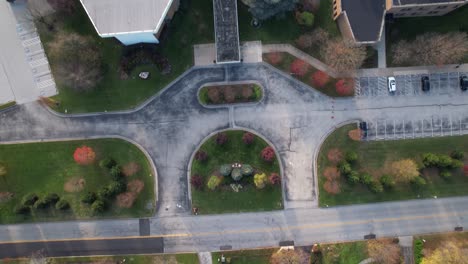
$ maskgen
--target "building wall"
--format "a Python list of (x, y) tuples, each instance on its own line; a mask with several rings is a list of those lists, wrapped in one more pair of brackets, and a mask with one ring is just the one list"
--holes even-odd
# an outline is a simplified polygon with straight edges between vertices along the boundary
[(126, 45), (130, 45), (138, 43), (155, 43), (155, 44), (159, 43), (158, 39), (154, 36), (153, 32), (145, 32), (143, 33), (132, 33), (115, 35), (114, 37), (119, 40), (122, 44)]
[(155, 37), (159, 39), (159, 37), (164, 28), (167, 23), (171, 20), (178, 9), (180, 5), (180, 0), (173, 0), (173, 1), (168, 11), (164, 21), (163, 22), (158, 31), (155, 35)]
[(413, 5), (397, 6), (393, 5), (387, 12), (394, 14), (395, 17), (406, 17), (429, 16), (439, 16), (444, 15), (466, 4), (468, 2), (454, 2), (450, 3), (443, 3), (423, 5)]

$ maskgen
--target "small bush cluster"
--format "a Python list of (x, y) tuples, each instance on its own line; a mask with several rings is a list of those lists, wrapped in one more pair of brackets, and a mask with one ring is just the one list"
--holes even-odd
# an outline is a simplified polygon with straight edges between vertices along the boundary
[(228, 140), (228, 137), (226, 133), (222, 132), (218, 133), (217, 132), (215, 140), (216, 144), (220, 145), (224, 145)]
[[(454, 169), (463, 167), (463, 162), (458, 159), (452, 158), (451, 156), (440, 154), (428, 153), (426, 153), (422, 155), (423, 163), (425, 167), (435, 167), (441, 169)], [(455, 154), (454, 156), (459, 158), (463, 158), (463, 153), (456, 152), (451, 154)]]
[(247, 145), (251, 145), (254, 141), (255, 137), (252, 133), (248, 132), (245, 132), (243, 135), (242, 139), (243, 143)]
[(35, 193), (29, 193), (23, 197), (21, 204), (17, 205), (14, 210), (15, 213), (19, 215), (25, 215), (30, 213), (32, 209), (38, 210), (42, 210), (52, 208), (59, 210), (66, 210), (70, 208), (69, 204), (66, 200), (60, 199), (59, 195), (55, 193), (50, 193), (41, 198)]
[(203, 178), (199, 175), (196, 174), (191, 176), (190, 182), (193, 187), (198, 190), (202, 190), (204, 185)]
[(217, 175), (212, 175), (209, 179), (207, 183), (207, 187), (211, 190), (213, 191), (220, 185), (222, 181), (222, 177), (216, 176)]
[(265, 173), (260, 173), (262, 174), (255, 174), (254, 177), (254, 183), (257, 189), (263, 189), (266, 185), (267, 181), (267, 177)]
[(268, 162), (272, 162), (275, 158), (275, 152), (273, 148), (269, 146), (266, 146), (261, 152), (261, 156), (264, 161)]
[(197, 151), (195, 155), (195, 159), (200, 162), (203, 162), (207, 160), (208, 156), (206, 152), (202, 150), (198, 150), (200, 151)]

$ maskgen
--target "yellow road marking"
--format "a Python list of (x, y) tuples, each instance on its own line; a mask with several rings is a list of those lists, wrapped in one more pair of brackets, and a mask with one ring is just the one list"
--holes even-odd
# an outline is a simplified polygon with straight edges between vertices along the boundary
[(343, 222), (339, 222), (319, 224), (308, 224), (296, 226), (272, 227), (252, 229), (238, 230), (217, 231), (194, 233), (185, 233), (165, 234), (145, 236), (134, 236), (112, 237), (75, 238), (65, 239), (37, 240), (22, 240), (7, 242), (0, 242), (0, 244), (17, 244), (22, 243), (45, 242), (54, 242), (77, 241), (111, 240), (134, 239), (143, 239), (189, 237), (198, 237), (214, 235), (227, 234), (250, 233), (260, 233), (285, 230), (300, 230), (315, 229), (339, 226), (349, 226), (369, 223), (371, 221), (374, 223), (378, 223), (399, 221), (412, 220), (435, 218), (447, 218), (462, 215), (466, 215), (467, 213), (462, 214), (458, 213), (439, 213), (441, 214), (421, 215), (411, 216), (395, 217), (376, 219), (362, 220)]

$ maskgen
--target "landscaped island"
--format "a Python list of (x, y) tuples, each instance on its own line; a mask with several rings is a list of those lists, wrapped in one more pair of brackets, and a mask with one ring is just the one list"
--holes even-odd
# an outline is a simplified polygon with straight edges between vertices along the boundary
[(457, 136), (434, 138), (412, 139), (389, 141), (376, 141), (364, 142), (358, 141), (360, 133), (355, 124), (344, 126), (333, 132), (323, 143), (318, 159), (318, 170), (320, 194), (319, 201), (321, 206), (410, 199), (468, 195), (468, 171), (466, 149), (468, 149), (468, 136)]
[(201, 88), (199, 94), (199, 98), (201, 103), (207, 105), (216, 105), (223, 104), (242, 103), (257, 102), (261, 100), (263, 93), (261, 88), (258, 84), (250, 83), (246, 83), (242, 84), (231, 84), (227, 85), (225, 84), (213, 85), (205, 86)]
[(81, 219), (95, 217), (130, 217), (149, 216), (153, 211), (154, 205), (154, 176), (150, 165), (145, 155), (135, 145), (120, 139), (96, 139), (94, 140), (84, 140), (38, 143), (0, 145), (0, 172), (2, 184), (0, 186), (0, 223), (14, 223), (24, 221), (43, 221), (73, 219)]
[(340, 79), (336, 79), (324, 72), (317, 69), (311, 65), (309, 63), (286, 52), (272, 52), (263, 54), (263, 60), (287, 74), (289, 74), (296, 79), (308, 85), (329, 96), (336, 97), (345, 97), (354, 95), (354, 84), (353, 80), (348, 78)]
[(249, 132), (237, 130), (221, 132), (208, 139), (196, 152), (192, 161), (191, 174), (192, 207), (201, 214), (236, 212), (277, 210), (283, 208), (282, 201), (280, 166), (273, 148), (261, 138)]

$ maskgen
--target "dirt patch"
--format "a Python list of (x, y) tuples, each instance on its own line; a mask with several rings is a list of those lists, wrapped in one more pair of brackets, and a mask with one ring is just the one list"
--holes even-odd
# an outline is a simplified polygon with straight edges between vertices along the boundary
[(327, 156), (328, 160), (333, 163), (336, 164), (342, 160), (343, 158), (343, 153), (337, 148), (333, 148), (328, 151)]
[(243, 98), (248, 99), (253, 95), (253, 88), (250, 86), (244, 86), (243, 88), (242, 86), (242, 90), (241, 93)]
[(208, 96), (210, 100), (214, 103), (219, 103), (220, 101), (220, 96), (219, 89), (216, 87), (210, 87), (206, 89), (208, 90)]
[(328, 167), (324, 170), (323, 174), (325, 178), (329, 181), (331, 181), (339, 179), (340, 175), (340, 173), (336, 167)]
[(137, 197), (137, 193), (131, 192), (120, 193), (116, 198), (116, 202), (118, 207), (123, 208), (131, 208), (133, 205)]
[(361, 129), (353, 129), (355, 130), (350, 130), (348, 133), (349, 138), (355, 141), (360, 141), (363, 135), (363, 133)]
[(144, 185), (143, 181), (139, 180), (133, 180), (127, 183), (127, 190), (130, 192), (134, 192), (132, 193), (138, 194), (143, 190), (144, 186)]
[(331, 181), (329, 180), (324, 183), (324, 190), (328, 193), (332, 195), (335, 195), (341, 192), (341, 186), (339, 182), (334, 180)]
[(71, 193), (75, 192), (79, 192), (83, 190), (85, 186), (85, 182), (84, 178), (76, 177), (74, 177), (70, 179), (64, 184), (64, 190), (67, 192), (71, 192)]
[(0, 192), (0, 203), (9, 201), (10, 199), (14, 197), (14, 193), (8, 192)]
[(134, 175), (140, 171), (140, 165), (138, 163), (134, 162), (132, 162), (125, 164), (123, 167), (122, 172), (125, 176), (129, 177)]
[(231, 103), (235, 102), (236, 96), (236, 88), (232, 86), (226, 86), (225, 88), (224, 86), (223, 92), (224, 98), (227, 103)]

